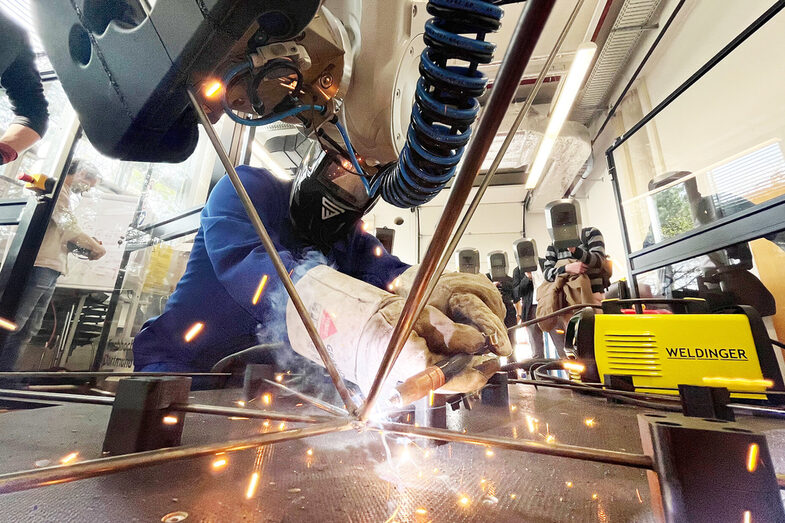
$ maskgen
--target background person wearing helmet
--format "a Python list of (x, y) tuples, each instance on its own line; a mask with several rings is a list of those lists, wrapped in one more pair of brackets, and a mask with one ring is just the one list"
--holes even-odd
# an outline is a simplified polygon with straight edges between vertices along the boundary
[[(385, 251), (378, 239), (362, 230), (360, 218), (375, 202), (367, 196), (366, 183), (338, 154), (315, 147), (308, 153), (294, 181), (281, 180), (263, 169), (241, 166), (236, 169), (275, 245), (341, 374), (367, 392), (388, 342), (416, 270)], [(294, 351), (317, 363), (321, 362), (268, 257), (227, 176), (218, 181), (205, 204), (186, 270), (161, 315), (147, 321), (134, 341), (134, 362), (136, 371), (207, 371), (223, 357), (263, 341), (289, 342)], [(486, 345), (484, 334), (495, 334), (503, 342), (494, 349), (504, 356), (511, 352), (502, 321), (505, 312), (499, 293), (483, 275), (449, 273), (442, 276), (429, 303), (417, 321), (388, 383), (407, 378), (448, 352), (475, 352)], [(488, 379), (470, 365), (461, 376), (460, 392), (478, 388)]]

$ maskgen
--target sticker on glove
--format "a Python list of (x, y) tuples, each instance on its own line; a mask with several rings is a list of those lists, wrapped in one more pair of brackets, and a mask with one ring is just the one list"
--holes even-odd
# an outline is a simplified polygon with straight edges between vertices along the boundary
[(329, 313), (325, 310), (322, 314), (319, 324), (319, 333), (320, 337), (324, 339), (328, 338), (337, 332), (337, 329)]

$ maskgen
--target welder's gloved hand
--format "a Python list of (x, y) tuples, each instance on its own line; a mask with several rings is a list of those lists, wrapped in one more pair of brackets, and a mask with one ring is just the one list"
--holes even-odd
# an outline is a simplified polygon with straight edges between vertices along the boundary
[[(375, 377), (404, 304), (403, 298), (341, 273), (327, 266), (318, 266), (308, 271), (297, 283), (296, 287), (337, 368), (344, 378), (356, 383), (366, 395)], [(414, 327), (386, 383), (388, 388), (408, 378), (448, 355), (458, 353), (476, 353), (485, 346), (485, 337), (474, 327), (454, 322), (435, 307), (427, 306), (415, 322)], [(287, 304), (286, 317), (287, 331), (292, 348), (301, 355), (319, 364), (323, 363), (290, 299)], [(496, 357), (491, 355), (477, 356), (463, 372), (448, 382), (449, 388), (444, 392), (472, 392), (483, 386), (492, 373), (487, 364), (478, 370), (471, 368)]]
[[(485, 275), (454, 272), (448, 272), (440, 277), (428, 303), (441, 311), (454, 321), (474, 326), (494, 341), (489, 347), (500, 356), (508, 356), (513, 352), (504, 322), (506, 311), (500, 292), (496, 287)], [(393, 284), (394, 293), (407, 298), (419, 266), (411, 266)]]

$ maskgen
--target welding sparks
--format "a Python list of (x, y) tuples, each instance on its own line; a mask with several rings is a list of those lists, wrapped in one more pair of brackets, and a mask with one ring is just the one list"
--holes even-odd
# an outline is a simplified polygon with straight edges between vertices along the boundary
[(279, 383), (280, 383), (283, 381), (284, 375), (281, 373), (279, 373), (275, 375), (275, 381)]
[(260, 299), (268, 281), (268, 276), (266, 273), (261, 279), (258, 286), (252, 299), (252, 304), (255, 305), (259, 304)]
[(643, 501), (643, 500), (640, 494), (639, 489), (635, 488), (637, 498), (640, 504), (641, 503), (642, 505)]
[(225, 458), (218, 458), (212, 462), (211, 466), (213, 470), (222, 470), (228, 463), (227, 459)]
[(485, 454), (487, 455), (485, 456), (490, 458), (494, 456), (494, 451), (491, 449), (486, 449), (486, 450)]
[(569, 481), (565, 482), (565, 484), (567, 488), (571, 488), (573, 487), (573, 483), (572, 481)]
[(0, 328), (11, 331), (16, 331), (18, 327), (15, 323), (4, 318), (0, 317)]
[(255, 495), (258, 487), (259, 479), (259, 472), (253, 472), (250, 477), (248, 486), (246, 492), (246, 498), (249, 499), (253, 498)]
[(417, 508), (415, 511), (416, 514), (422, 516), (426, 515), (427, 514), (427, 510), (424, 508)]
[(758, 466), (759, 446), (756, 442), (749, 445), (747, 454), (746, 467), (749, 473), (755, 472)]
[(563, 369), (579, 374), (585, 372), (585, 367), (583, 364), (573, 361), (563, 361), (562, 364)]
[(510, 495), (510, 499), (515, 500), (517, 498), (517, 494), (513, 494), (515, 493), (511, 494)]
[(246, 402), (242, 400), (238, 400), (234, 403), (240, 407), (244, 407), (246, 406)]
[(263, 423), (263, 426), (266, 428), (270, 426), (270, 424), (269, 420), (265, 420)]
[(270, 405), (272, 400), (272, 398), (270, 393), (265, 393), (261, 396), (262, 402), (266, 405)]
[(584, 418), (584, 423), (587, 427), (592, 428), (595, 426), (595, 420), (592, 418), (586, 418), (585, 420)]
[(751, 513), (752, 512), (748, 510), (744, 512), (743, 517), (743, 523), (752, 523)]
[(204, 92), (205, 96), (209, 98), (214, 96), (220, 92), (223, 86), (220, 81), (214, 81), (206, 86)]
[(314, 449), (310, 448), (306, 451), (307, 456), (313, 456), (313, 450)]
[(545, 439), (545, 442), (548, 443), (555, 443), (555, 436), (551, 434), (548, 434)]
[(61, 458), (60, 463), (64, 465), (68, 464), (72, 462), (78, 458), (79, 454), (78, 452), (73, 452)]
[(168, 416), (163, 417), (162, 422), (164, 424), (169, 425), (173, 425), (178, 423), (179, 419), (175, 416), (168, 415)]
[(470, 498), (465, 495), (463, 495), (458, 499), (459, 504), (465, 507), (469, 506), (471, 502)]
[(434, 399), (435, 395), (433, 390), (430, 390), (428, 394), (428, 403), (429, 407), (432, 407), (434, 404)]
[(527, 413), (526, 416), (527, 426), (529, 433), (535, 433), (537, 429), (536, 424), (539, 421)]
[(281, 422), (279, 425), (279, 430), (283, 431), (285, 428), (286, 427), (285, 422)]
[(191, 342), (204, 328), (204, 324), (201, 322), (197, 322), (192, 325), (190, 329), (188, 330), (184, 336), (184, 340), (187, 342)]
[(362, 230), (365, 232), (369, 232), (370, 230), (370, 224), (366, 222), (362, 221)]
[(593, 493), (591, 497), (592, 500), (596, 500), (598, 499), (598, 495), (597, 493)]
[(516, 412), (517, 408), (515, 405), (510, 405), (510, 412), (512, 413)]
[(381, 246), (376, 246), (374, 249), (374, 255), (377, 257), (381, 257), (383, 252)]

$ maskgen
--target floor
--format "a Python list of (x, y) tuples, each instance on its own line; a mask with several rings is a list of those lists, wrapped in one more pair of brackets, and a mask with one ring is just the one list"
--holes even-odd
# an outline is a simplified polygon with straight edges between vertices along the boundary
[[(0, 496), (1, 520), (18, 522), (121, 521), (199, 521), (209, 522), (240, 521), (277, 522), (334, 521), (366, 522), (507, 521), (654, 521), (645, 472), (640, 470), (456, 443), (435, 446), (427, 441), (412, 442), (393, 435), (353, 430), (223, 455), (229, 462), (218, 470), (213, 467), (213, 458), (184, 461)], [(509, 409), (476, 404), (472, 410), (449, 411), (450, 428), (498, 435), (641, 453), (636, 415), (645, 411), (555, 389), (535, 389), (519, 384), (510, 389), (512, 401)], [(54, 463), (72, 452), (79, 452), (77, 460), (98, 458), (109, 413), (109, 406), (70, 405), (0, 413), (0, 474)], [(216, 441), (280, 429), (279, 423), (187, 414), (183, 444)], [(766, 431), (777, 471), (785, 471), (785, 422), (745, 416), (738, 423), (747, 428)], [(241, 396), (239, 390), (194, 393), (193, 402), (230, 405)], [(280, 411), (311, 412), (308, 406), (296, 406), (297, 400), (274, 395), (270, 407)], [(257, 487), (248, 493), (250, 480), (255, 472), (259, 478)]]

